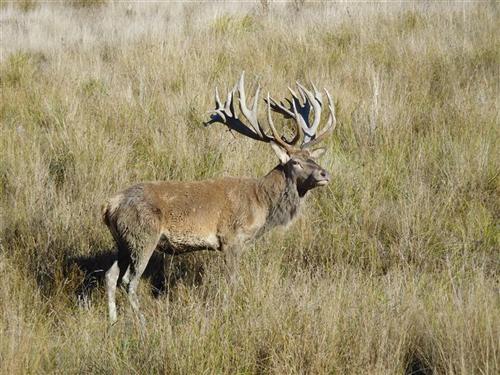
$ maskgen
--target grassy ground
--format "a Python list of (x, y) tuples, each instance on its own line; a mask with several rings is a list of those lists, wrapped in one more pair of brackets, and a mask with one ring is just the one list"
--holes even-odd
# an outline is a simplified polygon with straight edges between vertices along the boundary
[[(277, 373), (405, 373), (496, 374), (500, 373), (499, 218), (499, 114), (500, 18), (497, 4), (322, 4), (297, 1), (292, 3), (218, 4), (118, 3), (75, 1), (64, 4), (25, 1), (14, 4), (2, 1), (0, 11), (0, 274), (0, 373)], [(119, 298), (121, 318), (116, 326), (108, 328), (105, 299), (100, 282), (113, 248), (112, 238), (100, 220), (100, 206), (106, 197), (136, 181), (156, 179), (190, 180), (229, 175), (263, 175), (277, 162), (266, 146), (228, 135), (221, 127), (203, 128), (201, 124), (212, 105), (212, 88), (232, 86), (241, 71), (278, 97), (286, 95), (286, 85), (311, 80), (335, 94), (339, 124), (321, 164), (333, 174), (332, 184), (311, 194), (305, 214), (287, 231), (275, 231), (248, 249), (243, 260), (240, 285), (232, 291), (224, 281), (219, 255), (202, 253), (176, 258), (157, 256), (140, 291), (148, 325), (142, 335), (123, 295)]]

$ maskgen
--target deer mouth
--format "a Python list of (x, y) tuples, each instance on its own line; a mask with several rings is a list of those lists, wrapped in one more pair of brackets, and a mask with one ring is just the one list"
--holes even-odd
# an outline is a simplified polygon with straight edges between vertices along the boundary
[(330, 176), (329, 173), (323, 170), (316, 176), (316, 183), (315, 181), (316, 186), (323, 186), (328, 184), (330, 180)]
[(319, 186), (323, 186), (328, 184), (329, 183), (329, 179), (322, 179), (324, 180), (320, 180), (316, 182), (316, 185)]

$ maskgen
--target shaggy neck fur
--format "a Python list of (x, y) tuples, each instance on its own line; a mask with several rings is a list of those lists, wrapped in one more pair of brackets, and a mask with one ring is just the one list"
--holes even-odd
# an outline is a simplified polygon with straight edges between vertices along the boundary
[(261, 179), (260, 188), (260, 195), (263, 199), (268, 207), (268, 213), (262, 233), (277, 226), (284, 226), (291, 222), (297, 215), (304, 197), (299, 195), (298, 188), (295, 181), (291, 178), (286, 176), (284, 168), (280, 165), (275, 168), (267, 175)]

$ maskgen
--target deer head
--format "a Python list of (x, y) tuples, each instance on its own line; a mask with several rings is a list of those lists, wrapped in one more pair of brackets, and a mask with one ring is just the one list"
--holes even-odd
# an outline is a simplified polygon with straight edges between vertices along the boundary
[[(323, 104), (322, 94), (312, 85), (313, 93), (297, 82), (298, 93), (289, 87), (292, 99), (286, 99), (287, 105), (282, 101), (278, 102), (268, 94), (265, 100), (267, 107), (267, 119), (270, 133), (263, 128), (257, 117), (260, 87), (257, 87), (251, 108), (247, 106), (244, 84), (244, 71), (233, 89), (228, 92), (226, 101), (222, 104), (216, 87), (215, 96), (216, 107), (211, 116), (211, 120), (204, 124), (208, 125), (218, 122), (239, 133), (252, 139), (264, 142), (269, 144), (277, 156), (286, 176), (296, 184), (298, 192), (302, 196), (309, 190), (318, 186), (326, 185), (330, 179), (329, 173), (315, 162), (325, 152), (324, 148), (312, 148), (332, 133), (336, 125), (335, 111), (333, 101), (329, 92), (325, 89), (328, 102), (329, 113), (327, 124), (318, 132)], [(271, 111), (279, 113), (287, 119), (293, 119), (295, 134), (291, 140), (287, 140), (283, 135), (279, 135), (272, 119)], [(242, 115), (248, 122), (248, 126), (239, 119), (235, 109), (234, 100), (238, 95), (239, 108)], [(313, 111), (313, 122), (308, 118)]]

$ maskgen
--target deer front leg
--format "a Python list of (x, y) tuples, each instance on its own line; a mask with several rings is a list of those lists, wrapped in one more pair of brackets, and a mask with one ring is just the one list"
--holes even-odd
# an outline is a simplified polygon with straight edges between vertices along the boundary
[(223, 247), (225, 266), (225, 273), (226, 279), (231, 286), (234, 286), (238, 284), (239, 278), (240, 259), (241, 253), (241, 248), (240, 244), (230, 244), (232, 245), (227, 245)]

